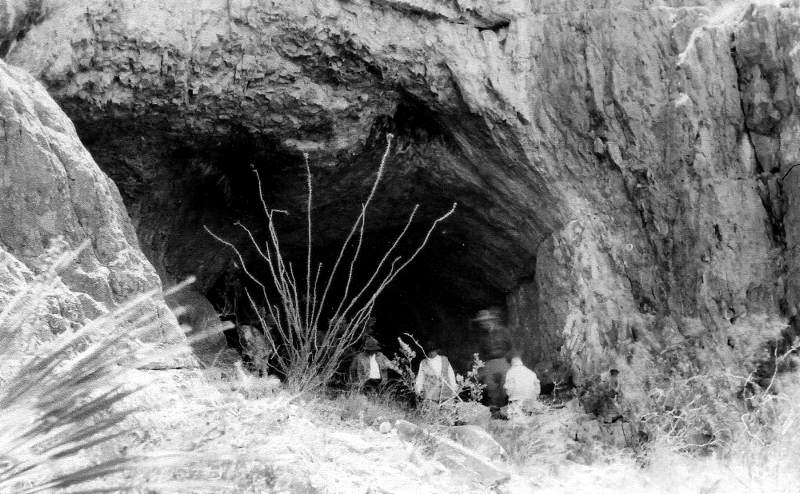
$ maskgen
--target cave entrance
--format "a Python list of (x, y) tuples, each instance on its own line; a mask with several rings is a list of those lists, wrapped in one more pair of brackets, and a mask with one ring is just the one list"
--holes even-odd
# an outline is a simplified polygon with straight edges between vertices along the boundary
[[(483, 268), (475, 265), (470, 251), (481, 250), (468, 230), (459, 225), (464, 222), (458, 211), (435, 229), (423, 250), (387, 287), (378, 298), (372, 316), (376, 319), (371, 334), (382, 344), (384, 353), (390, 358), (398, 351), (398, 336), (410, 343), (409, 333), (421, 344), (431, 340), (437, 342), (459, 371), (468, 370), (474, 353), (480, 353), (484, 359), (492, 346), (485, 328), (472, 321), (478, 311), (492, 307), (505, 307), (506, 293), (482, 275)], [(251, 282), (237, 264), (233, 263), (225, 274), (208, 289), (207, 296), (217, 308), (229, 314), (229, 319), (236, 323), (256, 325), (257, 320), (243, 289), (261, 290)], [(364, 285), (399, 232), (401, 227), (386, 227), (383, 217), (372, 222), (373, 228), (366, 228), (364, 240), (352, 277), (350, 297)], [(430, 222), (430, 215), (415, 222), (397, 248), (396, 254), (405, 260), (422, 242)], [(281, 239), (297, 278), (305, 277), (305, 245), (295, 232)], [(339, 253), (343, 239), (314, 238), (313, 262), (332, 267)], [(350, 262), (343, 262), (328, 294), (326, 306), (330, 309), (338, 304), (344, 293)], [(248, 269), (260, 280), (272, 280), (265, 266), (251, 255), (248, 259)], [(314, 222), (324, 226), (335, 220), (323, 216), (314, 216)], [(430, 207), (433, 215), (447, 211), (448, 207)], [(322, 274), (319, 290), (321, 295), (323, 282), (327, 278)], [(235, 339), (232, 333), (227, 340), (235, 346)], [(348, 261), (353, 251), (349, 249), (344, 259)], [(243, 252), (250, 247), (245, 243), (240, 246)], [(231, 306), (238, 307), (232, 315)]]
[[(384, 150), (386, 133), (396, 135), (385, 173), (368, 215), (365, 249), (354, 276), (364, 278), (402, 228), (415, 203), (421, 207), (402, 245), (406, 251), (417, 247), (432, 221), (458, 203), (456, 213), (438, 227), (417, 259), (383, 293), (375, 306), (376, 334), (389, 357), (397, 350), (397, 337), (409, 332), (422, 339), (436, 339), (460, 371), (467, 368), (474, 352), (486, 353), (485, 330), (471, 321), (478, 311), (492, 307), (506, 308), (506, 297), (516, 289), (522, 279), (532, 279), (536, 248), (547, 234), (554, 201), (536, 177), (524, 175), (529, 168), (511, 165), (510, 154), (500, 147), (481, 118), (464, 113), (456, 125), (409, 98), (392, 115), (376, 122), (360, 144), (335, 153), (322, 146), (310, 148), (314, 190), (313, 208), (314, 258), (330, 266), (357, 215), (362, 201), (367, 197)], [(230, 288), (248, 283), (229, 248), (209, 236), (205, 227), (242, 249), (249, 249), (248, 236), (233, 223), (239, 221), (251, 227), (256, 238), (264, 239), (267, 232), (252, 167), (260, 171), (265, 198), (270, 208), (289, 211), (279, 219), (278, 228), (282, 246), (296, 266), (304, 266), (306, 177), (302, 152), (284, 136), (250, 127), (221, 126), (218, 135), (157, 130), (164, 122), (144, 119), (120, 119), (110, 116), (104, 121), (79, 122), (82, 137), (99, 163), (119, 187), (138, 234), (141, 247), (168, 286), (191, 275), (198, 277), (193, 289), (226, 318), (247, 322), (247, 299)], [(315, 137), (330, 132), (331, 128), (305, 129)], [(253, 261), (253, 251), (245, 254)]]
[[(420, 206), (396, 253), (405, 259), (421, 244), (430, 225), (457, 202), (456, 212), (435, 229), (427, 244), (413, 262), (386, 288), (376, 302), (374, 334), (390, 358), (398, 349), (397, 338), (409, 332), (421, 343), (434, 339), (460, 372), (469, 368), (474, 352), (485, 358), (497, 346), (487, 335), (486, 328), (472, 321), (478, 311), (497, 306), (504, 314), (507, 296), (517, 279), (519, 270), (529, 269), (536, 261), (523, 247), (519, 234), (508, 226), (514, 221), (502, 215), (481, 177), (462, 177), (452, 171), (468, 161), (424, 109), (401, 105), (386, 129), (376, 128), (359, 155), (333, 165), (311, 155), (313, 193), (312, 206), (313, 264), (332, 266), (371, 188), (385, 149), (385, 131), (391, 131), (395, 136), (383, 176), (368, 210), (363, 246), (353, 274), (353, 286), (361, 288), (403, 227), (416, 204)], [(254, 163), (259, 172), (265, 199), (270, 208), (288, 212), (277, 216), (276, 224), (283, 251), (292, 263), (297, 277), (305, 277), (307, 176), (301, 153), (288, 151), (275, 142), (261, 140), (244, 132), (233, 142), (211, 152), (199, 149), (188, 159), (210, 163), (205, 174), (226, 191), (225, 217), (246, 223), (258, 240), (267, 238), (265, 215), (251, 168)], [(232, 258), (230, 250), (217, 244), (216, 268), (206, 273), (205, 294), (217, 308), (229, 313), (232, 305), (241, 309), (233, 318), (250, 325), (256, 320), (241, 289), (249, 283)], [(242, 249), (249, 249), (248, 264), (261, 266), (258, 279), (271, 279), (242, 230), (225, 226), (216, 216), (204, 219), (216, 232)], [(328, 301), (341, 299), (347, 267), (341, 268), (332, 286)], [(225, 267), (218, 263), (222, 258), (229, 259)], [(232, 286), (240, 291), (231, 294)]]

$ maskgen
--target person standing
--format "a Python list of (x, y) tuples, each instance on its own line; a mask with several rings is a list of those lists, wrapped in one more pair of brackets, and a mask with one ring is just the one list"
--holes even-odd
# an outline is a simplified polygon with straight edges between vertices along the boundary
[(507, 397), (504, 386), (505, 376), (510, 367), (506, 357), (511, 347), (507, 337), (508, 332), (502, 322), (502, 312), (497, 308), (480, 310), (472, 321), (477, 324), (482, 342), (482, 352), (488, 356), (484, 366), (479, 369), (479, 381), (485, 385), (483, 399), (483, 403), (488, 406), (494, 413), (506, 405)]
[(511, 366), (507, 372), (504, 385), (507, 393), (509, 402), (508, 409), (508, 414), (510, 418), (525, 415), (529, 413), (537, 408), (537, 399), (541, 390), (540, 383), (536, 374), (524, 365), (519, 352), (513, 352), (511, 360)]
[(380, 351), (382, 345), (372, 336), (366, 338), (363, 351), (359, 352), (352, 360), (350, 368), (351, 379), (358, 385), (359, 390), (366, 392), (376, 392), (382, 384), (388, 380), (388, 369), (392, 369), (397, 370), (388, 358)]
[(415, 393), (426, 400), (441, 403), (456, 396), (457, 391), (455, 376), (454, 372), (446, 356), (441, 355), (439, 346), (433, 342), (429, 342), (426, 346), (428, 349), (428, 354), (426, 358), (421, 361), (418, 370), (415, 385)]
[(504, 387), (506, 374), (510, 367), (508, 360), (504, 357), (490, 354), (490, 359), (486, 361), (484, 366), (478, 370), (478, 380), (485, 385), (483, 399), (484, 404), (494, 411), (499, 409), (506, 405), (507, 399), (507, 395)]

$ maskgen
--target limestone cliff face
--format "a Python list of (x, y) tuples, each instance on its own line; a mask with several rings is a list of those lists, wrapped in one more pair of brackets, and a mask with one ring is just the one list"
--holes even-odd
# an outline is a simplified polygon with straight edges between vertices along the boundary
[(303, 195), (300, 151), (310, 152), (317, 179), (317, 214), (326, 219), (320, 242), (338, 238), (348, 224), (336, 221), (355, 207), (388, 131), (399, 136), (376, 221), (389, 231), (403, 218), (395, 204), (422, 202), (428, 219), (452, 201), (459, 201), (459, 214), (440, 237), (441, 262), (452, 263), (443, 283), (466, 295), (482, 291), (507, 295), (513, 335), (535, 361), (547, 363), (560, 351), (580, 377), (607, 367), (643, 365), (653, 354), (684, 345), (711, 345), (724, 354), (734, 332), (765, 320), (795, 317), (800, 301), (797, 244), (800, 239), (800, 172), (792, 167), (800, 162), (800, 6), (799, 2), (645, 1), (301, 0), (81, 1), (42, 3), (45, 14), (10, 46), (6, 59), (38, 77), (71, 117), (95, 158), (121, 189), (149, 257), (167, 279), (197, 271), (208, 289), (229, 262), (200, 228), (205, 223), (236, 239), (231, 220), (255, 216), (248, 164), (257, 163), (268, 177), (268, 195), (280, 205), (298, 205)]
[[(75, 248), (87, 238), (92, 243), (64, 273), (54, 296), (47, 299), (47, 307), (37, 334), (29, 335), (23, 346), (30, 346), (36, 338), (47, 338), (48, 333), (59, 333), (109, 310), (136, 295), (161, 286), (157, 275), (138, 247), (136, 237), (116, 187), (98, 167), (78, 139), (73, 124), (37, 81), (23, 70), (0, 62), (0, 144), (3, 158), (0, 173), (0, 300), (5, 300), (36, 273), (51, 267), (54, 251), (47, 250), (53, 240), (60, 239), (64, 248)], [(160, 333), (152, 336), (165, 344), (184, 341), (174, 317), (163, 302), (152, 302), (142, 309), (159, 312), (161, 322)]]

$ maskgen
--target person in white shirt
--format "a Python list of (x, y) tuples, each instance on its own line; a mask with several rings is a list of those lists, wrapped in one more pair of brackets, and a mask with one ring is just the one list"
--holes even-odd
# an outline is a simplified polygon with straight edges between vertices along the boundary
[(415, 384), (415, 390), (416, 394), (424, 399), (440, 403), (456, 396), (457, 392), (455, 375), (447, 357), (440, 355), (440, 348), (435, 343), (429, 342), (426, 346), (428, 350), (427, 358), (423, 359), (419, 366)]
[(388, 380), (388, 369), (398, 370), (390, 360), (380, 351), (381, 346), (377, 340), (372, 337), (368, 337), (365, 343), (364, 350), (356, 355), (351, 363), (350, 369), (351, 377), (361, 391), (377, 391), (381, 384)]
[(512, 356), (510, 369), (507, 371), (504, 386), (507, 393), (509, 402), (508, 411), (509, 417), (517, 416), (529, 413), (537, 408), (537, 400), (541, 390), (540, 383), (536, 374), (524, 365), (519, 353), (515, 352)]

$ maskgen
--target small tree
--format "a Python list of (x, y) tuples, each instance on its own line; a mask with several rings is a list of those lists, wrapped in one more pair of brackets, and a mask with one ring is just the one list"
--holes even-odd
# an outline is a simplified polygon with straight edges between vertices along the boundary
[[(424, 248), (437, 225), (455, 212), (456, 204), (446, 213), (433, 221), (417, 248), (406, 258), (396, 254), (396, 249), (407, 233), (419, 208), (418, 204), (413, 208), (404, 227), (372, 270), (369, 279), (361, 284), (354, 283), (353, 276), (364, 242), (366, 215), (383, 176), (393, 137), (388, 133), (386, 146), (372, 187), (339, 251), (335, 262), (327, 273), (323, 275), (323, 263), (313, 261), (312, 232), (312, 209), (313, 189), (308, 154), (304, 155), (307, 180), (306, 224), (307, 242), (304, 279), (296, 276), (293, 264), (287, 260), (279, 240), (275, 223), (276, 215), (288, 212), (269, 208), (264, 197), (260, 174), (255, 170), (262, 207), (266, 216), (267, 240), (262, 244), (255, 237), (251, 229), (239, 222), (235, 224), (244, 230), (260, 260), (264, 263), (270, 276), (265, 282), (251, 272), (239, 248), (205, 228), (211, 235), (234, 251), (245, 274), (258, 288), (258, 293), (246, 292), (249, 301), (256, 312), (274, 356), (271, 366), (285, 377), (288, 386), (299, 391), (312, 390), (329, 382), (342, 362), (346, 352), (362, 338), (378, 297), (400, 272), (404, 270)], [(341, 295), (336, 297), (331, 289), (338, 276), (345, 283)]]

